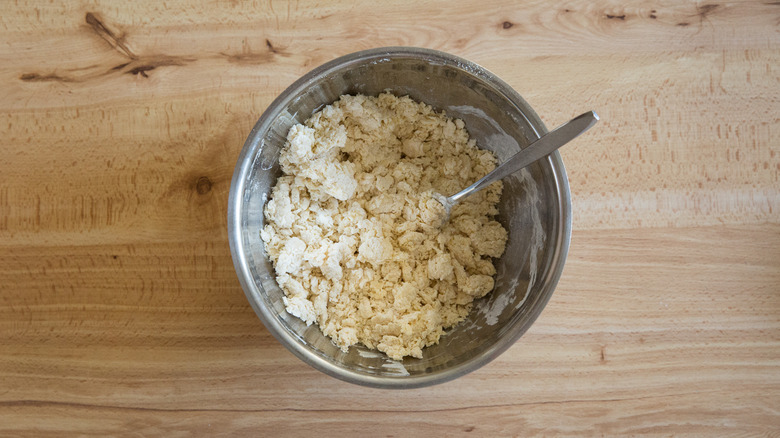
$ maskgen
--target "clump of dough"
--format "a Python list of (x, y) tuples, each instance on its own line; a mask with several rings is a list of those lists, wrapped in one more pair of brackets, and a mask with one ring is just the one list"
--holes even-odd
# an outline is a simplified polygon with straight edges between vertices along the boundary
[(266, 225), (260, 234), (274, 266), (278, 283), (285, 293), (284, 303), (288, 312), (309, 324), (314, 323), (344, 351), (357, 342), (383, 352), (393, 359), (422, 356), (422, 348), (437, 343), (444, 330), (465, 319), (474, 300), (493, 290), (495, 269), (491, 258), (503, 255), (508, 233), (494, 218), (502, 188), (500, 181), (453, 207), (449, 221), (441, 223), (442, 206), (431, 196), (434, 191), (448, 196), (473, 183), (493, 169), (496, 161), (491, 152), (478, 149), (467, 133), (461, 120), (453, 120), (414, 100), (385, 93), (375, 97), (346, 95), (290, 130), (279, 161), (285, 174), (279, 179), (265, 208)]

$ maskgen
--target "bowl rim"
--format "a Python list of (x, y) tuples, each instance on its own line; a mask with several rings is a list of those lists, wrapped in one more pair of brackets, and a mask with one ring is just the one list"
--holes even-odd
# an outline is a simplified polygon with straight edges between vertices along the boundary
[(239, 281), (252, 308), (272, 335), (293, 354), (306, 363), (331, 376), (347, 382), (375, 388), (417, 388), (446, 382), (469, 373), (489, 363), (514, 344), (533, 324), (550, 299), (562, 273), (570, 245), (572, 223), (570, 190), (564, 164), (557, 151), (546, 158), (554, 176), (555, 193), (559, 196), (557, 206), (560, 219), (556, 230), (558, 238), (552, 251), (551, 264), (547, 277), (538, 279), (545, 286), (540, 295), (540, 301), (529, 316), (527, 324), (512, 331), (481, 354), (453, 367), (418, 376), (381, 376), (359, 373), (337, 365), (314, 353), (304, 345), (277, 320), (273, 310), (261, 305), (260, 291), (251, 274), (242, 238), (241, 219), (244, 213), (243, 199), (248, 175), (254, 163), (262, 136), (292, 99), (321, 77), (332, 71), (368, 61), (388, 62), (395, 58), (415, 58), (442, 65), (454, 66), (491, 84), (495, 90), (517, 108), (520, 115), (527, 121), (537, 138), (546, 133), (547, 129), (539, 117), (527, 102), (511, 87), (497, 76), (478, 64), (448, 53), (427, 48), (396, 46), (363, 50), (342, 56), (320, 65), (302, 76), (283, 91), (264, 111), (249, 134), (238, 157), (231, 182), (227, 207), (228, 235), (231, 255)]

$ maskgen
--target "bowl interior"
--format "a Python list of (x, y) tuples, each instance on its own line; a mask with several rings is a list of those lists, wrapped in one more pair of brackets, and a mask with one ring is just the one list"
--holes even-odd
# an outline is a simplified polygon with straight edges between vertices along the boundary
[(234, 180), (230, 203), (238, 230), (232, 243), (237, 267), (249, 300), (270, 331), (295, 354), (321, 370), (343, 379), (372, 386), (401, 387), (421, 386), (450, 379), (479, 367), (510, 346), (532, 323), (546, 303), (560, 274), (568, 245), (569, 221), (568, 210), (569, 196), (564, 169), (557, 153), (505, 179), (498, 220), (510, 231), (506, 253), (496, 262), (497, 272), (495, 290), (476, 303), (468, 318), (445, 334), (438, 345), (425, 348), (423, 359), (407, 358), (399, 362), (361, 346), (352, 346), (347, 353), (341, 351), (314, 325), (308, 326), (286, 312), (282, 301), (283, 293), (274, 280), (273, 267), (264, 252), (260, 231), (264, 224), (263, 209), (277, 178), (281, 173), (278, 157), (290, 127), (307, 119), (314, 112), (345, 94), (375, 95), (387, 91), (427, 103), (453, 117), (462, 119), (480, 148), (492, 150), (502, 162), (542, 134), (545, 128), (527, 104), (505, 84), (479, 66), (435, 51), (400, 49), (367, 51), (329, 63), (313, 71), (294, 84), (269, 107), (248, 138)]

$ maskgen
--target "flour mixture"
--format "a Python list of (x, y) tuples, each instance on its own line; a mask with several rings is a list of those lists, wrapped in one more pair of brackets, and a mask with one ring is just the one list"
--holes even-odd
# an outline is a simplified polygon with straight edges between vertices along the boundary
[(423, 347), (437, 343), (444, 330), (464, 319), (474, 300), (493, 290), (495, 270), (492, 259), (503, 254), (508, 232), (494, 219), (502, 187), (499, 181), (453, 208), (449, 222), (439, 228), (441, 205), (430, 197), (433, 191), (449, 196), (474, 182), (495, 168), (496, 159), (491, 152), (478, 149), (474, 140), (470, 140), (461, 120), (452, 120), (423, 103), (385, 93), (375, 97), (346, 95), (315, 114), (303, 124), (291, 127), (280, 160), (284, 176), (280, 177), (265, 208), (266, 225), (260, 234), (275, 268), (277, 282), (284, 291), (286, 310), (308, 324), (315, 323), (344, 351), (357, 342), (386, 353), (390, 358), (421, 357)]

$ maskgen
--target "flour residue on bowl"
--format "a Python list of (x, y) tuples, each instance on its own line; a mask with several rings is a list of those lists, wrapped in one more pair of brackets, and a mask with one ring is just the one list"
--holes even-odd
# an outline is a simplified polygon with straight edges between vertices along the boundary
[[(522, 230), (529, 235), (527, 245), (523, 254), (516, 254), (516, 258), (526, 261), (527, 271), (520, 264), (520, 272), (500, 272), (496, 279), (496, 292), (487, 299), (481, 301), (475, 306), (475, 310), (484, 317), (486, 325), (494, 325), (498, 323), (502, 314), (514, 303), (513, 309), (519, 309), (525, 302), (536, 283), (538, 267), (538, 253), (543, 250), (545, 239), (545, 234), (538, 207), (540, 201), (538, 186), (527, 169), (523, 169), (514, 175), (517, 183), (522, 190), (524, 214), (507, 215), (509, 221), (508, 228), (514, 230)], [(528, 273), (526, 288), (522, 298), (518, 299), (519, 290), (522, 272)], [(520, 235), (513, 238), (519, 239)], [(524, 284), (526, 279), (522, 279)]]
[[(529, 250), (530, 255), (529, 260), (529, 278), (525, 296), (522, 301), (515, 306), (516, 309), (522, 305), (530, 293), (536, 282), (538, 270), (537, 261), (537, 253), (542, 250), (546, 237), (542, 228), (538, 210), (535, 208), (532, 212), (534, 226), (532, 236), (532, 244)], [(535, 183), (532, 189), (536, 190)]]
[(398, 361), (390, 361), (383, 364), (382, 367), (393, 373), (397, 374), (401, 376), (409, 376), (410, 374), (402, 363)]
[(363, 348), (358, 348), (360, 349), (357, 349), (358, 354), (363, 358), (378, 358), (383, 357), (383, 355), (375, 351), (362, 349)]

